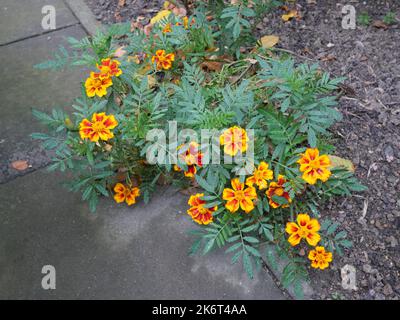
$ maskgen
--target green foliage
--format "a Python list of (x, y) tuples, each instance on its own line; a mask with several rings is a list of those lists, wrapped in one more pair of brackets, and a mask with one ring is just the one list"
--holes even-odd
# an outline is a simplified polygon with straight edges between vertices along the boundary
[(363, 11), (365, 12), (361, 12), (357, 17), (357, 21), (360, 25), (365, 26), (369, 26), (371, 24), (372, 20), (372, 19), (368, 13), (369, 12)]
[(396, 23), (396, 13), (394, 12), (387, 12), (383, 18), (383, 22), (388, 25), (391, 25)]
[(326, 218), (321, 225), (320, 231), (323, 235), (321, 243), (328, 250), (332, 252), (336, 251), (339, 255), (343, 255), (343, 248), (347, 248), (347, 249), (352, 247), (352, 242), (346, 238), (347, 236), (347, 232), (343, 230), (342, 231), (338, 231), (340, 224), (336, 222), (332, 222), (332, 221)]

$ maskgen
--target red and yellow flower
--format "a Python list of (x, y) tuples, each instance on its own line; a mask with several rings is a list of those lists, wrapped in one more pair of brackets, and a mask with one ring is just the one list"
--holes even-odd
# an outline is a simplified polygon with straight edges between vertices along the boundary
[(261, 162), (258, 167), (254, 170), (253, 175), (247, 178), (246, 181), (246, 185), (251, 186), (255, 184), (257, 185), (260, 190), (267, 188), (268, 183), (266, 182), (269, 180), (273, 179), (273, 171), (268, 169), (269, 165), (265, 162)]
[(294, 247), (300, 243), (301, 239), (305, 239), (308, 243), (308, 244), (315, 247), (320, 240), (320, 235), (317, 233), (320, 229), (320, 225), (317, 219), (313, 218), (311, 219), (308, 214), (298, 214), (297, 219), (297, 223), (293, 222), (287, 222), (285, 231), (291, 236), (288, 238), (288, 242)]
[(118, 77), (122, 74), (122, 70), (119, 68), (120, 62), (117, 60), (113, 60), (109, 58), (105, 59), (101, 59), (101, 65), (97, 64), (97, 68), (99, 69), (99, 77), (102, 79), (109, 78), (114, 77), (112, 76)]
[(328, 180), (331, 174), (330, 170), (328, 168), (331, 164), (329, 157), (326, 155), (319, 155), (319, 150), (315, 148), (315, 149), (308, 148), (304, 154), (301, 154), (301, 158), (296, 162), (300, 164), (300, 171), (303, 172), (302, 178), (308, 183), (312, 185), (316, 183), (318, 179), (324, 182)]
[(243, 153), (247, 150), (248, 144), (249, 139), (247, 135), (246, 130), (237, 126), (234, 126), (225, 130), (220, 137), (220, 144), (224, 146), (224, 152), (231, 156), (235, 156), (239, 151)]
[[(272, 208), (276, 208), (280, 207), (284, 208), (288, 207), (292, 200), (290, 197), (289, 193), (285, 190), (284, 185), (287, 181), (283, 175), (279, 175), (277, 181), (271, 182), (267, 191), (266, 190), (266, 194), (269, 199), (269, 203)], [(282, 197), (286, 199), (288, 203), (281, 205), (273, 200), (273, 196), (277, 196)]]
[(171, 23), (167, 23), (163, 29), (162, 32), (164, 33), (168, 33), (172, 32), (171, 25)]
[(88, 97), (93, 97), (96, 95), (99, 97), (104, 97), (107, 93), (107, 88), (113, 85), (112, 80), (111, 78), (101, 78), (99, 73), (90, 72), (90, 77), (86, 80), (85, 85), (86, 93)]
[[(188, 29), (189, 27), (189, 18), (186, 16), (185, 15), (182, 19), (183, 24), (184, 29)], [(193, 17), (190, 24), (191, 27), (195, 22), (195, 20)], [(177, 27), (182, 25), (182, 23), (178, 22), (176, 22)]]
[(155, 54), (152, 58), (151, 60), (153, 64), (156, 63), (156, 66), (158, 70), (167, 70), (171, 68), (172, 67), (172, 63), (175, 59), (175, 55), (174, 53), (170, 53), (166, 54), (165, 50), (157, 50)]
[[(187, 170), (183, 173), (187, 177), (194, 177), (197, 172), (197, 166), (202, 168), (202, 163), (203, 155), (200, 150), (199, 152), (199, 147), (198, 143), (194, 142), (190, 142), (189, 146), (185, 151), (181, 149), (186, 145), (182, 145), (178, 147), (179, 157), (180, 161), (186, 164), (187, 166)], [(175, 171), (179, 171), (183, 170), (177, 165), (174, 165), (174, 169)]]
[(186, 211), (191, 216), (193, 220), (199, 224), (207, 225), (213, 221), (213, 212), (214, 212), (219, 208), (216, 206), (209, 208), (205, 208), (206, 201), (205, 201), (201, 199), (204, 195), (203, 193), (197, 193), (199, 194), (191, 195), (188, 202), (188, 204), (192, 207)]
[(226, 188), (224, 189), (222, 198), (228, 202), (224, 206), (232, 213), (238, 211), (240, 207), (244, 212), (248, 213), (254, 209), (254, 205), (253, 200), (257, 199), (257, 194), (255, 188), (251, 186), (245, 187), (245, 184), (240, 182), (239, 178), (235, 178), (231, 180), (232, 189), (230, 188)]
[(140, 189), (137, 187), (133, 187), (127, 186), (121, 183), (117, 183), (114, 188), (115, 196), (114, 194), (114, 199), (117, 203), (121, 203), (125, 201), (129, 206), (135, 204), (136, 202), (136, 198), (140, 196)]
[(113, 115), (107, 115), (103, 112), (104, 113), (94, 113), (90, 122), (88, 119), (83, 119), (80, 124), (79, 129), (80, 137), (83, 139), (88, 139), (93, 142), (97, 142), (100, 139), (106, 141), (114, 137), (114, 135), (111, 130), (115, 128), (118, 124), (118, 123)]
[(314, 268), (323, 270), (328, 267), (330, 262), (332, 262), (332, 253), (330, 252), (325, 251), (325, 248), (321, 246), (317, 246), (315, 249), (310, 251), (308, 257), (309, 260), (311, 260), (311, 266)]

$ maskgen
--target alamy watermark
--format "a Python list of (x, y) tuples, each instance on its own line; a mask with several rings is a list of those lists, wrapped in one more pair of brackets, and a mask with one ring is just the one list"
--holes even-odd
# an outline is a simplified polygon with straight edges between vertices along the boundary
[(43, 6), (41, 11), (44, 16), (42, 19), (41, 24), (42, 28), (45, 30), (55, 30), (56, 28), (56, 10), (54, 6), (52, 5), (46, 5), (44, 6)]
[(45, 290), (55, 290), (56, 288), (56, 270), (54, 266), (50, 265), (46, 265), (42, 267), (41, 273), (45, 275), (46, 276), (43, 276), (41, 283), (42, 288)]

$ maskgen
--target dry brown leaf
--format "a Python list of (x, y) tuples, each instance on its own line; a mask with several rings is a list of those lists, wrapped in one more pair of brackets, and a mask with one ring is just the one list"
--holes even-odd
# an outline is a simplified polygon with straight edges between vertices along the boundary
[(118, 3), (118, 7), (122, 7), (125, 6), (126, 2), (126, 0), (119, 0)]
[(321, 61), (326, 62), (328, 62), (336, 60), (336, 58), (333, 54), (329, 54), (321, 58)]
[(330, 155), (328, 156), (331, 162), (331, 168), (340, 167), (342, 167), (346, 169), (351, 172), (354, 172), (355, 170), (354, 164), (349, 160), (336, 156), (332, 155)]
[(202, 69), (206, 69), (208, 71), (221, 71), (223, 63), (218, 61), (212, 61), (208, 60), (201, 63), (201, 67)]
[(260, 41), (262, 45), (262, 47), (268, 49), (268, 48), (272, 48), (274, 46), (278, 43), (280, 38), (278, 36), (272, 35), (267, 35), (262, 37), (261, 37)]
[(27, 169), (29, 166), (28, 161), (26, 160), (16, 160), (18, 161), (13, 161), (11, 164), (13, 168), (19, 171), (23, 171)]
[(373, 23), (373, 25), (375, 28), (387, 30), (388, 28), (388, 27), (383, 21), (379, 20), (375, 20)]

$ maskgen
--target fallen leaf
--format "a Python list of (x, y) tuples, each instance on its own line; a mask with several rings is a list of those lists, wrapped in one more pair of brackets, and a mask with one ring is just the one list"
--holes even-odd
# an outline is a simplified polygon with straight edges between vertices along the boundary
[(28, 161), (26, 160), (18, 160), (11, 163), (11, 164), (13, 168), (19, 171), (23, 171), (27, 169), (29, 166)]
[(125, 6), (126, 2), (126, 0), (119, 0), (118, 3), (118, 7), (122, 7)]
[(282, 15), (282, 20), (286, 22), (287, 22), (292, 19), (294, 18), (299, 19), (300, 17), (300, 15), (299, 15), (297, 10), (291, 10), (286, 14)]
[(261, 37), (260, 41), (262, 45), (262, 47), (267, 49), (270, 48), (274, 47), (279, 41), (279, 37), (274, 35), (267, 35), (262, 37)]
[(373, 23), (373, 25), (375, 28), (387, 30), (388, 28), (388, 27), (383, 21), (379, 20), (375, 20)]
[(148, 85), (149, 89), (153, 88), (157, 83), (156, 78), (153, 76), (152, 75), (148, 75), (147, 77)]
[(331, 162), (331, 168), (343, 167), (344, 168), (351, 172), (354, 172), (355, 170), (354, 164), (349, 160), (337, 156), (331, 155), (328, 156)]
[(112, 150), (113, 146), (109, 144), (105, 144), (104, 149), (108, 152), (110, 152)]
[(212, 61), (208, 60), (201, 63), (201, 68), (210, 71), (221, 71), (223, 63), (218, 61)]
[(333, 54), (329, 54), (321, 58), (321, 61), (326, 62), (328, 62), (336, 60), (336, 58)]

